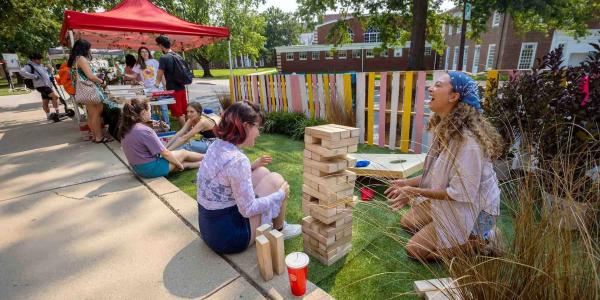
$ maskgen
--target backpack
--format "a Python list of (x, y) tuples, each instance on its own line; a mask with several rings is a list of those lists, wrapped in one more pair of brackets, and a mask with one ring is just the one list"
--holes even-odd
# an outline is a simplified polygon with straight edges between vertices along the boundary
[[(24, 78), (23, 81), (25, 85), (28, 89), (35, 89), (34, 84), (32, 79)], [(37, 73), (37, 70), (32, 65), (28, 63), (27, 66), (29, 66), (31, 69), (31, 73), (33, 74)]]
[(193, 75), (189, 67), (182, 57), (174, 53), (170, 52), (171, 56), (172, 56), (174, 61), (173, 68), (173, 77), (172, 81), (177, 84), (182, 85), (186, 85), (191, 84), (193, 79)]

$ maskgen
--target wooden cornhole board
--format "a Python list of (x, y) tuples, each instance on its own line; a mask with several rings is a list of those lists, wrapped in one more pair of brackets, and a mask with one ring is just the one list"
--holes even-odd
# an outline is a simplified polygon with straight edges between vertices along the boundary
[(363, 154), (353, 153), (348, 155), (349, 156), (357, 160), (367, 160), (371, 163), (368, 166), (360, 168), (348, 168), (348, 170), (354, 172), (356, 175), (361, 176), (381, 178), (407, 178), (421, 171), (427, 154)]

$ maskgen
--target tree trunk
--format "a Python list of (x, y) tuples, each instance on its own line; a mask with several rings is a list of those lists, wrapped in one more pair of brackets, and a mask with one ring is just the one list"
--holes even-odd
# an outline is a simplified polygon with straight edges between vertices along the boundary
[(200, 54), (192, 54), (193, 58), (199, 63), (203, 70), (203, 78), (212, 78), (213, 76), (210, 71), (210, 61), (209, 61), (204, 57)]
[(420, 0), (413, 0), (413, 18), (411, 34), (411, 42), (409, 52), (408, 70), (425, 70), (424, 61), (424, 55), (426, 35), (427, 17), (428, 1)]

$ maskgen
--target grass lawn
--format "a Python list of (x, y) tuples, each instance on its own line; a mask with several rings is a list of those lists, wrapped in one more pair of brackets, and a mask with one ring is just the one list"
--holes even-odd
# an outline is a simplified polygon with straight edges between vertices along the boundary
[[(260, 68), (256, 69), (252, 68), (246, 69), (233, 69), (233, 73), (235, 76), (242, 75), (246, 75), (254, 73), (263, 72), (269, 71), (271, 73), (275, 73), (277, 68)], [(229, 79), (229, 69), (211, 69), (211, 73), (214, 77), (210, 79)], [(201, 78), (204, 74), (203, 70), (193, 70), (194, 78)]]
[(0, 79), (0, 96), (16, 95), (27, 94), (31, 92), (30, 90), (26, 90), (20, 89), (11, 93), (9, 93), (9, 88), (8, 81), (4, 79)]
[[(381, 299), (396, 298), (407, 299), (418, 298), (413, 294), (413, 281), (432, 278), (445, 277), (445, 270), (443, 266), (436, 264), (423, 265), (410, 259), (406, 255), (404, 248), (409, 235), (398, 228), (399, 215), (388, 210), (382, 197), (378, 196), (374, 201), (358, 203), (353, 211), (353, 229), (352, 250), (347, 256), (331, 266), (327, 267), (312, 259), (309, 268), (309, 279), (337, 299)], [(287, 222), (300, 223), (303, 216), (301, 205), (301, 188), (303, 180), (303, 142), (293, 140), (283, 135), (263, 134), (257, 141), (255, 147), (244, 151), (252, 161), (262, 154), (267, 154), (273, 156), (273, 163), (268, 166), (270, 170), (282, 174), (289, 182), (291, 191), (287, 207)], [(188, 171), (172, 175), (168, 179), (192, 197), (196, 199), (196, 186), (191, 181), (195, 179), (196, 171)], [(286, 253), (303, 251), (302, 236), (286, 241), (285, 246)], [(359, 145), (359, 153), (390, 153), (388, 149)], [(380, 196), (384, 189), (379, 183), (361, 180), (357, 187), (366, 185), (375, 188)]]

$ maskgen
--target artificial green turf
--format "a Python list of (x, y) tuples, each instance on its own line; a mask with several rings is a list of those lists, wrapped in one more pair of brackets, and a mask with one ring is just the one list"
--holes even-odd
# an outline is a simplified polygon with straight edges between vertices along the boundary
[[(251, 68), (245, 69), (233, 69), (233, 76), (246, 75), (256, 73), (269, 71), (269, 72), (273, 73), (277, 72), (275, 68), (257, 68), (259, 69)], [(211, 73), (213, 77), (208, 79), (228, 79), (230, 74), (228, 69), (211, 69)], [(193, 70), (193, 75), (197, 78), (201, 78), (204, 74), (203, 70)]]
[[(417, 298), (413, 291), (413, 281), (418, 280), (446, 277), (447, 274), (443, 266), (436, 264), (423, 265), (407, 257), (403, 247), (411, 236), (398, 228), (398, 221), (406, 209), (397, 214), (390, 211), (381, 195), (385, 188), (379, 181), (359, 180), (356, 187), (369, 186), (376, 190), (378, 196), (371, 202), (359, 202), (355, 207), (353, 213), (353, 226), (352, 251), (345, 257), (331, 266), (325, 266), (312, 258), (309, 268), (309, 279), (337, 299), (360, 299)], [(252, 161), (264, 153), (273, 157), (273, 161), (268, 167), (271, 171), (281, 173), (290, 185), (290, 196), (288, 200), (286, 220), (291, 223), (300, 223), (303, 216), (301, 205), (301, 189), (303, 181), (303, 142), (293, 140), (285, 136), (273, 134), (263, 134), (257, 139), (255, 147), (244, 151)], [(169, 176), (169, 180), (190, 196), (196, 199), (195, 171), (186, 171)], [(284, 242), (286, 253), (303, 251), (302, 236)], [(389, 150), (371, 146), (359, 145), (358, 153), (390, 153)], [(509, 222), (509, 217), (499, 219), (499, 223)], [(503, 230), (508, 227), (500, 224)]]

